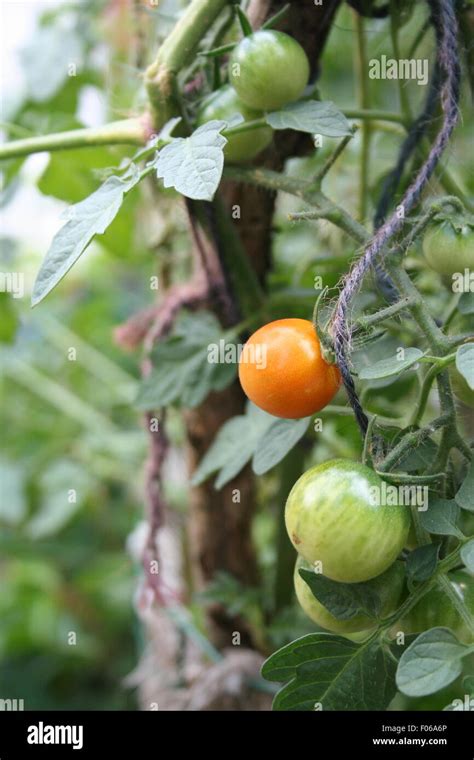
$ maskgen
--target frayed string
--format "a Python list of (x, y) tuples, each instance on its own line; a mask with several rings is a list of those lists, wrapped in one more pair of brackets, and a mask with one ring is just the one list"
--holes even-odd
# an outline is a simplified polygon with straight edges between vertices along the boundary
[[(332, 331), (337, 364), (339, 366), (348, 397), (363, 436), (367, 433), (368, 419), (363, 410), (356, 391), (348, 357), (351, 346), (351, 333), (349, 308), (353, 297), (359, 289), (368, 270), (375, 265), (382, 256), (385, 246), (402, 228), (406, 216), (418, 201), (437, 164), (447, 145), (458, 120), (458, 107), (460, 88), (460, 67), (457, 46), (457, 38), (458, 30), (453, 0), (428, 0), (436, 30), (437, 48), (437, 67), (442, 84), (440, 97), (443, 114), (443, 123), (427, 158), (401, 200), (398, 208), (378, 229), (343, 281), (343, 286), (336, 305), (332, 321)], [(400, 206), (403, 210), (403, 214), (397, 213)]]

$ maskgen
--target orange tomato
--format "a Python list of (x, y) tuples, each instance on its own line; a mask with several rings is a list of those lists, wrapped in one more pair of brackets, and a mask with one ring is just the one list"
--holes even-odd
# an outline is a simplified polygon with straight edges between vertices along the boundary
[(329, 403), (339, 388), (341, 381), (340, 373), (337, 367), (326, 362), (322, 356), (320, 343), (311, 321), (295, 318), (288, 318), (274, 321), (260, 328), (249, 338), (242, 351), (239, 363), (239, 379), (245, 394), (254, 404), (274, 416), (293, 419), (309, 416), (320, 410)]

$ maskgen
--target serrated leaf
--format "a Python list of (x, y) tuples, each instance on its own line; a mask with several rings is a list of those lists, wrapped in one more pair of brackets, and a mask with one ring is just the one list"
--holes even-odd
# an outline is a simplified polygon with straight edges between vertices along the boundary
[(474, 343), (470, 343), (459, 346), (457, 350), (456, 357), (456, 368), (466, 381), (471, 390), (474, 390)]
[(365, 614), (372, 618), (376, 618), (381, 613), (381, 599), (370, 582), (349, 584), (332, 581), (321, 574), (310, 570), (300, 569), (299, 574), (307, 584), (318, 601), (337, 618), (343, 620), (349, 620), (358, 614)]
[(228, 140), (219, 133), (228, 125), (225, 121), (212, 120), (195, 130), (192, 135), (186, 138), (176, 138), (159, 152), (155, 164), (158, 177), (163, 179), (164, 187), (173, 187), (180, 193), (192, 199), (201, 200), (212, 200), (221, 179), (224, 162), (223, 149)]
[(371, 366), (365, 367), (359, 371), (359, 378), (366, 380), (383, 378), (399, 374), (405, 370), (418, 362), (423, 355), (422, 351), (416, 348), (406, 348), (403, 353), (403, 358), (400, 358), (396, 355), (390, 357), (376, 362)]
[(325, 710), (382, 710), (386, 708), (396, 693), (394, 680), (396, 664), (387, 650), (383, 648), (378, 640), (371, 640), (359, 646), (342, 637), (323, 633), (315, 633), (303, 637), (284, 647), (267, 659), (262, 668), (262, 676), (271, 681), (291, 681), (278, 692), (273, 703), (273, 710), (313, 710), (317, 702)]
[[(210, 313), (204, 312), (190, 316), (184, 312), (177, 321), (174, 334), (158, 344), (153, 353), (153, 371), (140, 384), (135, 404), (139, 409), (148, 410), (158, 408), (177, 402), (186, 407), (196, 407), (213, 390), (221, 390), (231, 383), (236, 373), (236, 363), (221, 361), (211, 361), (210, 348), (217, 345), (222, 338), (222, 330), (216, 318)], [(228, 340), (226, 346), (232, 345)]]
[(110, 177), (93, 193), (84, 200), (67, 209), (67, 222), (56, 234), (41, 266), (34, 285), (31, 302), (34, 307), (56, 286), (77, 261), (94, 237), (104, 233), (117, 214), (125, 196), (141, 179), (142, 174), (135, 168), (122, 178), (115, 176)]
[(288, 104), (279, 111), (273, 112), (266, 115), (266, 122), (275, 130), (289, 129), (336, 138), (352, 134), (351, 126), (342, 112), (330, 101), (307, 100)]
[(266, 472), (279, 463), (304, 435), (309, 427), (311, 417), (296, 420), (278, 419), (274, 421), (259, 440), (257, 446), (252, 462), (252, 468), (255, 474), (260, 475)]
[(428, 502), (428, 508), (424, 511), (419, 511), (421, 526), (429, 532), (438, 535), (449, 535), (460, 536), (460, 532), (457, 526), (457, 521), (459, 517), (459, 508), (454, 500), (437, 499)]
[(455, 496), (456, 503), (462, 508), (468, 511), (474, 512), (474, 459), (470, 464), (468, 471), (464, 480)]
[(400, 691), (407, 696), (416, 697), (433, 694), (453, 682), (462, 673), (462, 658), (469, 652), (469, 648), (459, 643), (455, 635), (447, 628), (437, 627), (421, 633), (401, 656), (396, 675), (396, 682)]
[(417, 548), (410, 553), (407, 558), (406, 567), (408, 577), (415, 581), (422, 582), (428, 580), (433, 574), (437, 566), (440, 544), (427, 544)]
[(474, 573), (474, 539), (471, 539), (462, 547), (460, 555), (463, 562), (468, 570), (472, 573)]
[(246, 414), (235, 417), (226, 422), (219, 431), (212, 445), (201, 461), (192, 479), (192, 484), (197, 485), (203, 482), (213, 473), (219, 471), (218, 477), (215, 482), (215, 487), (219, 489), (237, 475), (240, 471), (250, 460), (254, 452), (259, 439), (272, 423), (274, 418), (249, 403), (246, 410)]

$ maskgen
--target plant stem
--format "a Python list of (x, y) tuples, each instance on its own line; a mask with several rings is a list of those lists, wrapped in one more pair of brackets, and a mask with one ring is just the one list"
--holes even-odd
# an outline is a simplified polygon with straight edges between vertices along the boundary
[(414, 301), (413, 296), (403, 298), (391, 305), (373, 314), (362, 316), (357, 319), (357, 323), (361, 325), (365, 329), (391, 318), (401, 311), (413, 305)]
[(408, 432), (402, 439), (389, 453), (382, 463), (378, 465), (378, 472), (389, 472), (395, 466), (413, 449), (417, 447), (427, 438), (431, 435), (438, 429), (450, 423), (450, 415), (443, 415), (431, 423), (426, 427), (419, 430)]
[(156, 59), (148, 68), (145, 74), (146, 87), (153, 112), (154, 128), (158, 129), (176, 113), (176, 106), (173, 95), (173, 82), (178, 72), (192, 60), (197, 46), (204, 35), (224, 8), (229, 4), (228, 0), (193, 0), (159, 49)]
[(355, 125), (352, 130), (352, 134), (348, 135), (341, 140), (335, 149), (327, 159), (320, 170), (317, 173), (314, 178), (313, 183), (318, 189), (321, 185), (322, 181), (328, 172), (342, 153), (358, 129)]
[[(369, 84), (367, 74), (367, 58), (366, 41), (363, 17), (358, 13), (354, 13), (357, 42), (357, 80), (359, 88), (359, 93), (358, 97), (360, 110), (370, 110), (370, 97)], [(365, 220), (367, 213), (367, 203), (369, 196), (369, 174), (371, 131), (371, 124), (369, 120), (364, 120), (362, 124), (362, 142), (360, 156), (359, 191), (359, 211), (358, 216), (361, 221)]]
[(343, 109), (344, 116), (349, 119), (354, 119), (378, 121), (384, 121), (397, 123), (402, 125), (406, 128), (407, 124), (403, 116), (396, 112), (390, 112), (382, 110), (358, 108), (354, 109)]
[(79, 129), (21, 139), (9, 142), (0, 146), (0, 160), (15, 158), (45, 151), (49, 152), (70, 149), (119, 144), (145, 144), (148, 136), (148, 132), (145, 119), (136, 118), (109, 123), (101, 127)]
[(230, 217), (221, 199), (217, 195), (213, 202), (215, 214), (215, 222), (219, 239), (222, 244), (222, 253), (225, 259), (226, 267), (229, 273), (238, 303), (241, 305), (244, 318), (253, 316), (264, 304), (264, 296), (255, 272), (252, 266)]
[[(390, 32), (393, 51), (393, 55), (396, 60), (400, 60), (402, 57), (399, 45), (398, 33), (399, 29), (399, 9), (395, 0), (390, 0)], [(400, 105), (403, 116), (406, 123), (410, 123), (412, 120), (412, 116), (407, 91), (404, 85), (404, 80), (399, 77), (398, 84)]]

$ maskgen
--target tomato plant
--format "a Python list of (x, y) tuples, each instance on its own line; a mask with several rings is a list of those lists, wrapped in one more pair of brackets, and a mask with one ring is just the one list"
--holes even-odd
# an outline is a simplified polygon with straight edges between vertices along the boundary
[(330, 364), (323, 358), (320, 344), (312, 323), (307, 320), (297, 319), (280, 319), (259, 328), (249, 339), (243, 349), (239, 365), (239, 378), (243, 389), (249, 399), (263, 410), (278, 417), (291, 418), (299, 418), (313, 414), (328, 404), (336, 393), (340, 385), (340, 375), (336, 366)]
[[(259, 117), (261, 113), (244, 104), (239, 98), (232, 87), (225, 86), (210, 95), (203, 103), (199, 111), (197, 123), (201, 125), (214, 119), (219, 120), (225, 120), (230, 119), (237, 114), (243, 115), (244, 121), (251, 122)], [(272, 139), (272, 129), (266, 125), (252, 130), (228, 135), (228, 141), (224, 149), (224, 154), (229, 163), (239, 163), (247, 161), (253, 158), (269, 145)]]
[(306, 471), (295, 484), (289, 494), (285, 510), (285, 521), (289, 537), (298, 552), (311, 564), (321, 563), (321, 573), (334, 580), (347, 583), (366, 581), (384, 572), (395, 560), (406, 542), (410, 524), (410, 515), (406, 506), (389, 505), (384, 498), (382, 481), (371, 469), (359, 463), (342, 460), (331, 460)]
[[(123, 2), (51, 3), (18, 61), (24, 81), (8, 95), (0, 152), (5, 188), (1, 213), (11, 214), (2, 243), (0, 346), (6, 418), (0, 474), (7, 495), (0, 509), (2, 563), (0, 678), (5, 694), (25, 695), (27, 707), (51, 707), (150, 707), (150, 695), (159, 692), (159, 708), (320, 710), (319, 732), (329, 711), (425, 711), (454, 708), (472, 694), (474, 527), (473, 400), (474, 388), (473, 179), (468, 101), (474, 81), (472, 61), (472, 2), (353, 0), (283, 4), (279, 1), (167, 0), (165, 12), (157, 3)], [(122, 676), (136, 667), (131, 626), (145, 639), (137, 695), (123, 695)], [(44, 252), (35, 281), (31, 270)], [(65, 635), (77, 631), (77, 647)], [(142, 493), (143, 520), (136, 515)]]
[(309, 64), (305, 51), (293, 38), (281, 32), (266, 30), (257, 32), (244, 38), (237, 46), (232, 54), (229, 67), (229, 79), (242, 101), (250, 107), (266, 110), (275, 110), (300, 97), (308, 81), (309, 75)]

